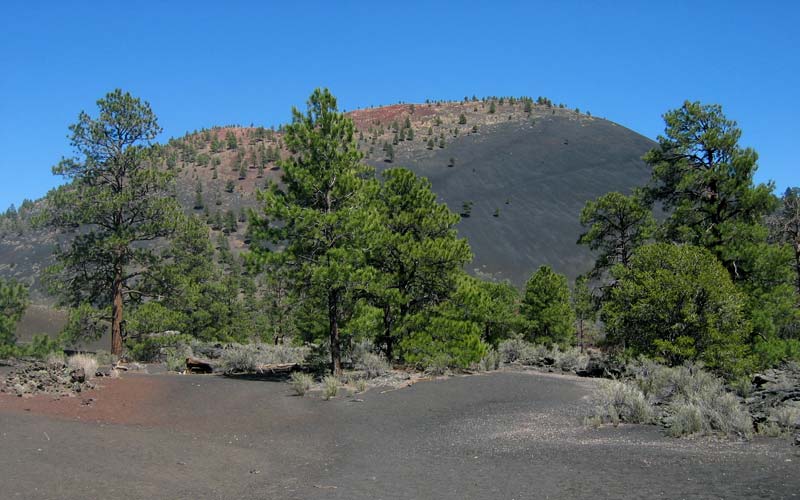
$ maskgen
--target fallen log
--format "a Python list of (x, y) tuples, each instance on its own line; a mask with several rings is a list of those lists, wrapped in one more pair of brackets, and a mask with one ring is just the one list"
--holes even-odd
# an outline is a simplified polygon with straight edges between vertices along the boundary
[(214, 369), (212, 364), (206, 361), (190, 357), (186, 357), (186, 367), (188, 372), (193, 373), (213, 373)]
[(290, 373), (296, 370), (300, 369), (300, 365), (296, 363), (280, 363), (278, 364), (268, 364), (260, 365), (256, 368), (258, 373), (266, 373), (275, 374), (286, 373)]

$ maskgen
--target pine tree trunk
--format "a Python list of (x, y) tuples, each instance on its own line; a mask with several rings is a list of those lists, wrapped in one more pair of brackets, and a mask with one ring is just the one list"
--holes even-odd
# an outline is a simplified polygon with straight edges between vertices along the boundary
[(123, 351), (122, 334), (123, 306), (122, 267), (118, 265), (115, 268), (113, 287), (112, 322), (111, 354), (117, 356), (121, 356)]
[(392, 362), (393, 356), (392, 322), (392, 318), (389, 305), (384, 308), (384, 316), (383, 320), (384, 326), (384, 330), (385, 354), (390, 363)]
[(339, 330), (338, 319), (338, 310), (339, 306), (338, 299), (338, 292), (329, 292), (328, 296), (329, 318), (330, 341), (331, 357), (331, 368), (332, 372), (336, 377), (342, 374)]

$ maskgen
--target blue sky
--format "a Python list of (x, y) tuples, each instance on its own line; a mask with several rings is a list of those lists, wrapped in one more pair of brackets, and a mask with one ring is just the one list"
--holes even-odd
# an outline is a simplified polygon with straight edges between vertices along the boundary
[(329, 86), (344, 109), (399, 102), (421, 102), (427, 99), (459, 99), (466, 95), (542, 95), (617, 122), (653, 138), (663, 131), (662, 114), (687, 99), (722, 104), (727, 116), (737, 120), (744, 132), (742, 143), (760, 152), (759, 181), (775, 180), (779, 190), (800, 183), (800, 164), (796, 157), (800, 79), (800, 2), (693, 1), (689, 2), (415, 2), (410, 0), (389, 2), (202, 2), (20, 2), (4, 1), (0, 35), (0, 207), (41, 196), (60, 181), (49, 170), (62, 156), (71, 154), (66, 135), (81, 109), (94, 113), (96, 100), (115, 87), (123, 88), (151, 103), (167, 138), (190, 130), (224, 124), (277, 124), (288, 121), (291, 105), (302, 106), (313, 87)]

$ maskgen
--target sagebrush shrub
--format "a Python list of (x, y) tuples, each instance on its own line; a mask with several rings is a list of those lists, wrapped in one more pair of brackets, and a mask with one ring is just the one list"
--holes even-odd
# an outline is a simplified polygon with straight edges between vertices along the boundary
[(298, 396), (303, 396), (309, 391), (312, 386), (314, 382), (314, 378), (310, 375), (306, 373), (300, 372), (292, 372), (291, 378), (289, 382), (292, 388)]
[(383, 375), (389, 371), (391, 367), (387, 361), (380, 355), (370, 352), (365, 352), (361, 354), (359, 361), (354, 364), (356, 369), (364, 371), (366, 377), (371, 379)]
[(618, 419), (625, 422), (634, 423), (649, 423), (653, 420), (654, 412), (652, 407), (642, 392), (635, 386), (618, 381), (608, 380), (601, 383), (599, 394), (599, 409), (601, 413), (600, 417), (614, 422)]
[(671, 368), (646, 359), (635, 363), (628, 368), (635, 378), (630, 383), (638, 388), (651, 404), (661, 408), (671, 436), (681, 436), (698, 433), (707, 434), (716, 432), (748, 438), (752, 434), (753, 426), (752, 419), (739, 398), (734, 394), (727, 391), (723, 380), (702, 368), (700, 364), (688, 364)]
[(501, 359), (501, 354), (497, 351), (491, 348), (490, 348), (485, 355), (481, 360), (478, 365), (478, 369), (481, 371), (493, 371), (498, 369), (500, 365)]
[(238, 345), (227, 348), (223, 352), (221, 358), (221, 365), (223, 372), (228, 374), (237, 373), (255, 373), (258, 368), (258, 362), (257, 351), (254, 346), (248, 345)]

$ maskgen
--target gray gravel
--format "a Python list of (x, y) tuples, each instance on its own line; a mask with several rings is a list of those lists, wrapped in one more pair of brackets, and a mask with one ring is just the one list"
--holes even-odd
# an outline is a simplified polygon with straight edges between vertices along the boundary
[(590, 409), (589, 396), (595, 381), (547, 374), (505, 372), (416, 383), (408, 388), (384, 392), (380, 389), (323, 402), (318, 396), (293, 397), (286, 383), (234, 380), (210, 376), (137, 375), (143, 379), (157, 379), (161, 389), (151, 402), (123, 410), (147, 414), (153, 424), (141, 425), (78, 421), (10, 410), (0, 405), (0, 497), (7, 498), (176, 498), (363, 499), (696, 498), (796, 498), (800, 493), (800, 449), (777, 439), (758, 439), (751, 443), (666, 438), (656, 427), (634, 426), (587, 428), (581, 422)]

